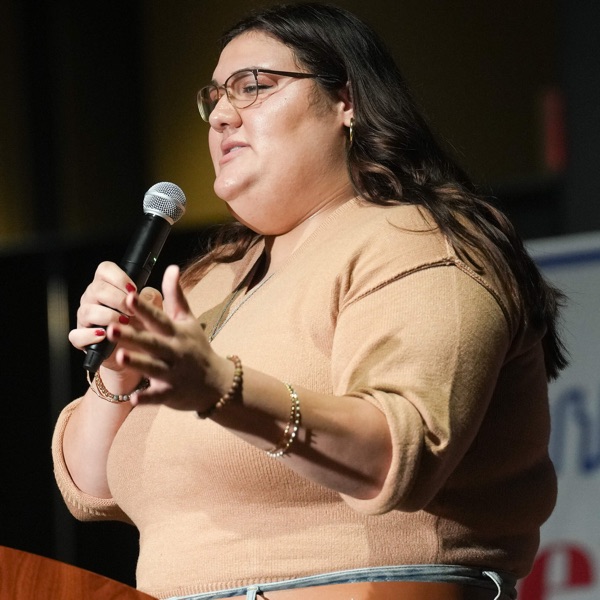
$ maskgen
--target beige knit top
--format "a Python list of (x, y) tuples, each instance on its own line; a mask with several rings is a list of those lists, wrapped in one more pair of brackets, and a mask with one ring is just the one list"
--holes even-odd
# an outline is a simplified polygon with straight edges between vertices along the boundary
[[(392, 464), (385, 486), (377, 498), (364, 501), (342, 496), (302, 478), (286, 467), (285, 458), (277, 461), (212, 422), (197, 419), (195, 414), (154, 406), (136, 407), (117, 433), (109, 458), (108, 474), (113, 500), (88, 497), (72, 484), (62, 456), (62, 431), (78, 401), (66, 406), (57, 425), (53, 446), (57, 482), (72, 513), (81, 520), (116, 519), (132, 521), (141, 532), (137, 580), (139, 589), (159, 597), (197, 593), (339, 570), (372, 566), (441, 563), (496, 568), (522, 576), (529, 570), (538, 545), (539, 527), (552, 510), (555, 500), (555, 474), (547, 453), (549, 426), (546, 379), (539, 336), (527, 330), (492, 277), (482, 278), (456, 257), (440, 232), (431, 229), (414, 206), (380, 207), (352, 200), (333, 213), (270, 279), (251, 294), (214, 338), (213, 346), (220, 354), (238, 354), (246, 365), (300, 386), (331, 394), (358, 396), (382, 409), (388, 420), (394, 447)], [(229, 297), (258, 259), (263, 248), (257, 246), (239, 263), (215, 266), (188, 296), (194, 310), (210, 332)]]

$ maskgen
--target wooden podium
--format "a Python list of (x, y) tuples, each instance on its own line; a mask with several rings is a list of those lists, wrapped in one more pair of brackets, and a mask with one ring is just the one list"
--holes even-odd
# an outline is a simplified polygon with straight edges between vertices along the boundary
[(42, 599), (55, 600), (156, 600), (155, 598), (114, 580), (68, 564), (33, 554), (0, 546), (0, 600), (38, 600)]

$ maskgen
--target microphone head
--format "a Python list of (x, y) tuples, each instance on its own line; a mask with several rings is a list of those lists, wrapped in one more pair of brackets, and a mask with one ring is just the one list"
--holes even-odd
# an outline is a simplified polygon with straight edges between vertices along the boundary
[(144, 213), (157, 215), (165, 219), (172, 225), (181, 218), (185, 211), (186, 201), (185, 193), (175, 184), (168, 182), (161, 182), (152, 186), (145, 194), (143, 204)]

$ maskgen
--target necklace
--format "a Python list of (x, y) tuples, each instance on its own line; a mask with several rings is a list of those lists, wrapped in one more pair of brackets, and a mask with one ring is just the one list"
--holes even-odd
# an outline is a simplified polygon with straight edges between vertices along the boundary
[(241, 292), (242, 288), (235, 291), (225, 305), (220, 314), (208, 338), (208, 342), (212, 342), (215, 337), (241, 307), (275, 274), (273, 273), (265, 278), (247, 293), (240, 303), (235, 306), (227, 315), (227, 312), (232, 306), (234, 302)]

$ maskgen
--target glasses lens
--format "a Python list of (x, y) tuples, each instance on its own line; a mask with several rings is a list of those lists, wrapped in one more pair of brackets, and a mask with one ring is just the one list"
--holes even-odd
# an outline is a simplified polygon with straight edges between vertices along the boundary
[(258, 69), (254, 70), (245, 70), (234, 73), (226, 80), (223, 86), (217, 86), (213, 84), (204, 87), (198, 92), (197, 101), (200, 114), (207, 123), (210, 115), (223, 94), (222, 90), (225, 90), (229, 101), (235, 108), (240, 109), (246, 108), (252, 105), (260, 98), (261, 103), (271, 95), (280, 89), (279, 81), (281, 76), (294, 77), (316, 77), (312, 74), (294, 73)]
[(225, 84), (228, 94), (229, 99), (236, 108), (246, 108), (255, 102), (258, 95), (259, 85), (254, 72), (250, 70), (235, 73), (229, 77)]
[(213, 85), (209, 85), (202, 88), (197, 95), (197, 102), (199, 111), (201, 116), (204, 121), (208, 122), (210, 115), (214, 109), (220, 97), (219, 91), (217, 87)]

